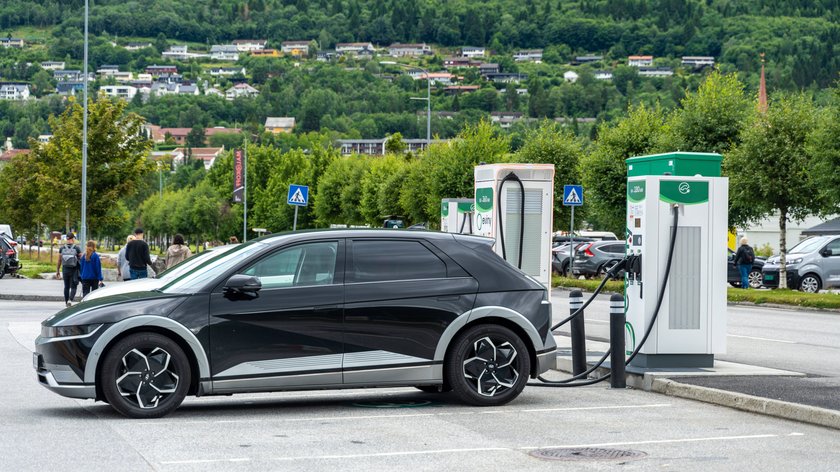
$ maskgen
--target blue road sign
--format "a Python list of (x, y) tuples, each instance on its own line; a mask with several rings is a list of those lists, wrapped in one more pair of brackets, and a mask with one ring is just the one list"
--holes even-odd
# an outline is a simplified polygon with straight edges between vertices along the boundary
[(582, 185), (564, 185), (564, 189), (563, 206), (583, 206), (583, 189)]
[(302, 206), (307, 206), (308, 202), (308, 186), (305, 186), (292, 184), (289, 188), (287, 202), (289, 205)]

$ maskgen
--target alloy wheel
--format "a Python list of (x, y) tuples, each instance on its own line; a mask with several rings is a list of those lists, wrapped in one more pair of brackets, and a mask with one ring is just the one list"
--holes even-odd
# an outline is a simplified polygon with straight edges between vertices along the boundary
[(819, 282), (814, 276), (810, 276), (810, 275), (803, 278), (800, 284), (800, 290), (804, 292), (811, 293), (815, 293), (819, 291)]
[(115, 382), (118, 393), (135, 406), (144, 409), (154, 409), (167, 396), (176, 392), (180, 378), (178, 374), (172, 367), (172, 356), (160, 346), (148, 349), (132, 349), (122, 357), (120, 370)]
[(470, 385), (474, 385), (475, 391), (480, 395), (487, 397), (492, 397), (514, 387), (520, 375), (514, 365), (518, 353), (511, 343), (503, 340), (496, 339), (486, 336), (474, 342), (469, 356), (463, 363), (463, 374)]
[(762, 278), (762, 272), (758, 271), (751, 271), (748, 275), (748, 280), (750, 288), (757, 289), (761, 287), (763, 283)]

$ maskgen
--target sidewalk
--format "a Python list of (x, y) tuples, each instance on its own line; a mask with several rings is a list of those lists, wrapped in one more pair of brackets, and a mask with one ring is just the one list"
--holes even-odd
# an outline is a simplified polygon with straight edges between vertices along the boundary
[[(0, 300), (37, 301), (64, 301), (63, 292), (64, 285), (62, 280), (30, 279), (9, 278), (5, 277), (0, 280)], [(76, 301), (80, 301), (82, 290), (80, 283), (77, 288)], [(108, 281), (105, 285), (118, 284), (124, 283), (120, 281)]]

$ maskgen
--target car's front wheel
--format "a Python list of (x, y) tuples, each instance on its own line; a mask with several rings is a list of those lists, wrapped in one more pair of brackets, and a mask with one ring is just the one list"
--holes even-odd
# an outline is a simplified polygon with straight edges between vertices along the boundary
[(530, 357), (526, 346), (519, 336), (507, 328), (496, 325), (478, 325), (467, 330), (454, 341), (445, 365), (447, 382), (456, 396), (463, 402), (480, 406), (496, 406), (505, 404), (516, 398), (524, 388), (530, 372)]
[(186, 396), (191, 380), (191, 374), (189, 362), (182, 349), (171, 338), (155, 333), (137, 333), (128, 336), (116, 343), (107, 353), (104, 359), (100, 376), (101, 388), (107, 402), (120, 413), (130, 418), (156, 418), (164, 416), (178, 407)]
[(821, 283), (819, 278), (815, 275), (811, 274), (808, 274), (800, 280), (799, 290), (803, 292), (810, 293), (817, 293), (821, 287)]

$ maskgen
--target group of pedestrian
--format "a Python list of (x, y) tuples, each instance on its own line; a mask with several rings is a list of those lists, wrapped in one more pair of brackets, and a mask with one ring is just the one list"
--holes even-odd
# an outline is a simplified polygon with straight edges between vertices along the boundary
[(87, 241), (84, 254), (76, 243), (74, 233), (69, 233), (66, 237), (66, 243), (60, 248), (56, 275), (64, 281), (64, 298), (66, 306), (71, 306), (77, 292), (78, 282), (82, 282), (82, 297), (104, 285), (100, 258), (96, 250), (96, 242), (92, 240)]

